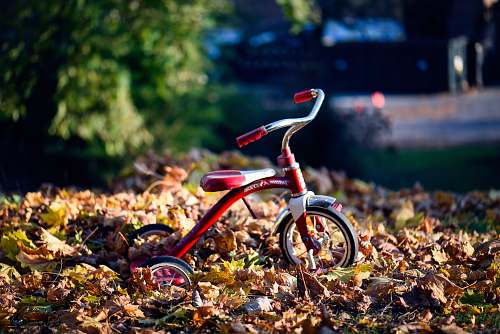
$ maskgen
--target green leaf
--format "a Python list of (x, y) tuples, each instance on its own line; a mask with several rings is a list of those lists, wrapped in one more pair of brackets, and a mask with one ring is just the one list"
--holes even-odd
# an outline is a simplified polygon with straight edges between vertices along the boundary
[(222, 262), (225, 269), (231, 272), (234, 272), (239, 269), (244, 269), (245, 267), (245, 258), (238, 259), (240, 260), (231, 259), (231, 261), (227, 261), (223, 260)]
[(30, 295), (31, 296), (26, 296), (22, 298), (21, 297), (20, 303), (25, 305), (34, 306), (46, 305), (47, 303), (46, 299), (41, 297), (38, 297)]
[(481, 305), (485, 304), (485, 298), (484, 294), (480, 293), (477, 293), (470, 289), (468, 289), (465, 294), (464, 294), (460, 300), (460, 302), (464, 304), (477, 305)]
[(348, 267), (350, 268), (338, 268), (334, 269), (326, 274), (327, 275), (322, 275), (321, 277), (325, 278), (329, 281), (337, 280), (337, 279), (342, 281), (343, 282), (347, 282), (349, 281), (351, 277), (353, 277), (355, 273), (355, 269), (352, 267)]
[(292, 32), (296, 33), (300, 31), (306, 23), (318, 22), (320, 18), (319, 11), (315, 4), (315, 0), (277, 0), (277, 3), (280, 5), (285, 16), (292, 24)]
[(0, 249), (4, 252), (6, 257), (12, 260), (16, 260), (16, 256), (19, 252), (18, 242), (20, 242), (27, 247), (34, 248), (35, 246), (31, 240), (27, 236), (25, 231), (19, 229), (14, 231), (8, 232), (3, 235), (0, 240)]

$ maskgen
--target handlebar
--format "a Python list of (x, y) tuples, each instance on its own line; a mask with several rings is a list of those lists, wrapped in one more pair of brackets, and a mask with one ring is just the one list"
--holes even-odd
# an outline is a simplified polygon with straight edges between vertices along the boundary
[(308, 89), (310, 90), (307, 90), (295, 93), (293, 98), (295, 103), (297, 104), (306, 102), (311, 100), (317, 96), (318, 94), (312, 89)]
[(255, 129), (247, 133), (240, 136), (236, 139), (238, 147), (241, 148), (252, 142), (256, 141), (260, 139), (264, 136), (268, 134), (268, 132), (263, 125), (260, 127)]
[(324, 100), (325, 94), (321, 89), (310, 89), (294, 94), (294, 104), (303, 103), (316, 98), (315, 103), (311, 111), (307, 116), (299, 118), (292, 118), (280, 120), (260, 127), (240, 136), (236, 139), (239, 149), (246, 145), (261, 138), (271, 132), (282, 128), (289, 127), (282, 141), (282, 149), (289, 147), (289, 141), (292, 135), (313, 120), (316, 116)]

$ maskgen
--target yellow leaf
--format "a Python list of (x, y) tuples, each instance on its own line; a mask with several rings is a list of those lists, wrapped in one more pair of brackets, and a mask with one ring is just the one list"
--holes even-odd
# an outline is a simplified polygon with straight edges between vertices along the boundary
[(371, 264), (367, 263), (363, 263), (356, 265), (356, 267), (354, 269), (354, 273), (357, 274), (362, 273), (366, 273), (366, 272), (370, 273), (373, 271), (373, 267)]
[(89, 273), (94, 271), (97, 269), (96, 268), (90, 265), (83, 263), (82, 264), (78, 264), (72, 268), (68, 268), (63, 271), (62, 275), (70, 278), (78, 283), (82, 283), (86, 282), (89, 278)]
[(6, 282), (10, 284), (11, 283), (13, 279), (18, 280), (21, 276), (15, 268), (6, 264), (2, 263), (0, 263), (0, 277), (3, 277), (6, 281)]
[(373, 269), (372, 265), (371, 265), (367, 263), (361, 263), (363, 264), (359, 264), (354, 268), (354, 272), (355, 278), (359, 281), (363, 281), (361, 280), (365, 279), (369, 278)]
[(229, 271), (232, 272), (234, 272), (239, 269), (244, 269), (245, 267), (245, 259), (243, 258), (238, 260), (232, 259), (230, 260), (232, 261), (227, 261), (223, 260), (223, 267)]
[(414, 217), (415, 216), (414, 207), (412, 201), (408, 200), (407, 200), (402, 203), (400, 208), (393, 213), (393, 217), (395, 221), (395, 226), (396, 230), (402, 229), (402, 228), (406, 226), (407, 221)]
[(14, 231), (8, 232), (3, 235), (0, 240), (0, 248), (5, 254), (8, 258), (12, 260), (16, 260), (16, 256), (19, 252), (18, 242), (21, 242), (24, 246), (29, 247), (35, 247), (31, 240), (27, 236), (25, 231), (19, 229)]
[(49, 207), (49, 209), (47, 213), (41, 215), (43, 222), (50, 226), (58, 228), (65, 225), (67, 222), (68, 216), (66, 208), (64, 204), (59, 202), (53, 202)]
[(354, 268), (350, 267), (351, 268), (336, 268), (332, 270), (325, 275), (321, 276), (325, 278), (329, 281), (337, 280), (337, 279), (343, 282), (348, 282), (353, 275), (354, 277)]

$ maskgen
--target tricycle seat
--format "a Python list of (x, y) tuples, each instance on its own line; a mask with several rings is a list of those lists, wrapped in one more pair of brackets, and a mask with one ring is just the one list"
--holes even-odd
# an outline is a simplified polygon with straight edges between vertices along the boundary
[(214, 192), (228, 190), (246, 185), (256, 180), (276, 175), (275, 169), (267, 168), (265, 169), (243, 171), (235, 170), (221, 170), (210, 172), (204, 175), (201, 180), (200, 185), (205, 192)]

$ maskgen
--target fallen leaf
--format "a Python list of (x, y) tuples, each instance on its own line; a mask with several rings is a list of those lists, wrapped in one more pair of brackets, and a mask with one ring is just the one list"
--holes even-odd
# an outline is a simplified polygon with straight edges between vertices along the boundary
[(69, 245), (65, 242), (59, 239), (50, 233), (46, 230), (42, 228), (42, 233), (41, 238), (43, 242), (47, 245), (48, 250), (55, 253), (59, 253), (64, 256), (74, 256), (78, 254), (78, 250), (76, 248)]
[(402, 228), (406, 226), (407, 221), (411, 219), (415, 216), (414, 205), (413, 207), (413, 202), (409, 200), (404, 200), (401, 205), (393, 214), (393, 218), (395, 221), (395, 226), (396, 230), (402, 229)]
[(244, 311), (249, 314), (254, 314), (263, 312), (267, 312), (272, 311), (272, 307), (271, 300), (267, 297), (263, 296), (265, 297), (258, 297), (250, 300), (246, 303), (243, 306)]
[(435, 261), (440, 264), (442, 264), (446, 263), (449, 259), (449, 258), (445, 252), (441, 250), (437, 249), (433, 248), (435, 249), (432, 249), (432, 256)]
[(215, 251), (224, 255), (232, 251), (236, 250), (237, 246), (236, 239), (234, 232), (229, 229), (227, 229), (222, 232), (214, 236), (215, 245), (216, 247)]
[(21, 276), (17, 270), (12, 266), (2, 263), (0, 263), (0, 277), (1, 277), (6, 280), (7, 283), (11, 284), (14, 280), (18, 280)]
[(54, 201), (49, 205), (48, 212), (41, 215), (43, 222), (50, 226), (55, 228), (57, 230), (66, 225), (68, 218), (68, 213), (66, 207), (62, 202)]
[(443, 325), (438, 328), (445, 334), (468, 334), (471, 332), (466, 331), (460, 327), (455, 324), (452, 324), (448, 325)]
[(8, 258), (12, 260), (16, 260), (16, 256), (19, 252), (18, 242), (20, 242), (26, 247), (34, 248), (35, 246), (31, 240), (27, 236), (25, 230), (16, 230), (7, 232), (1, 236), (0, 241), (0, 248), (5, 254)]

